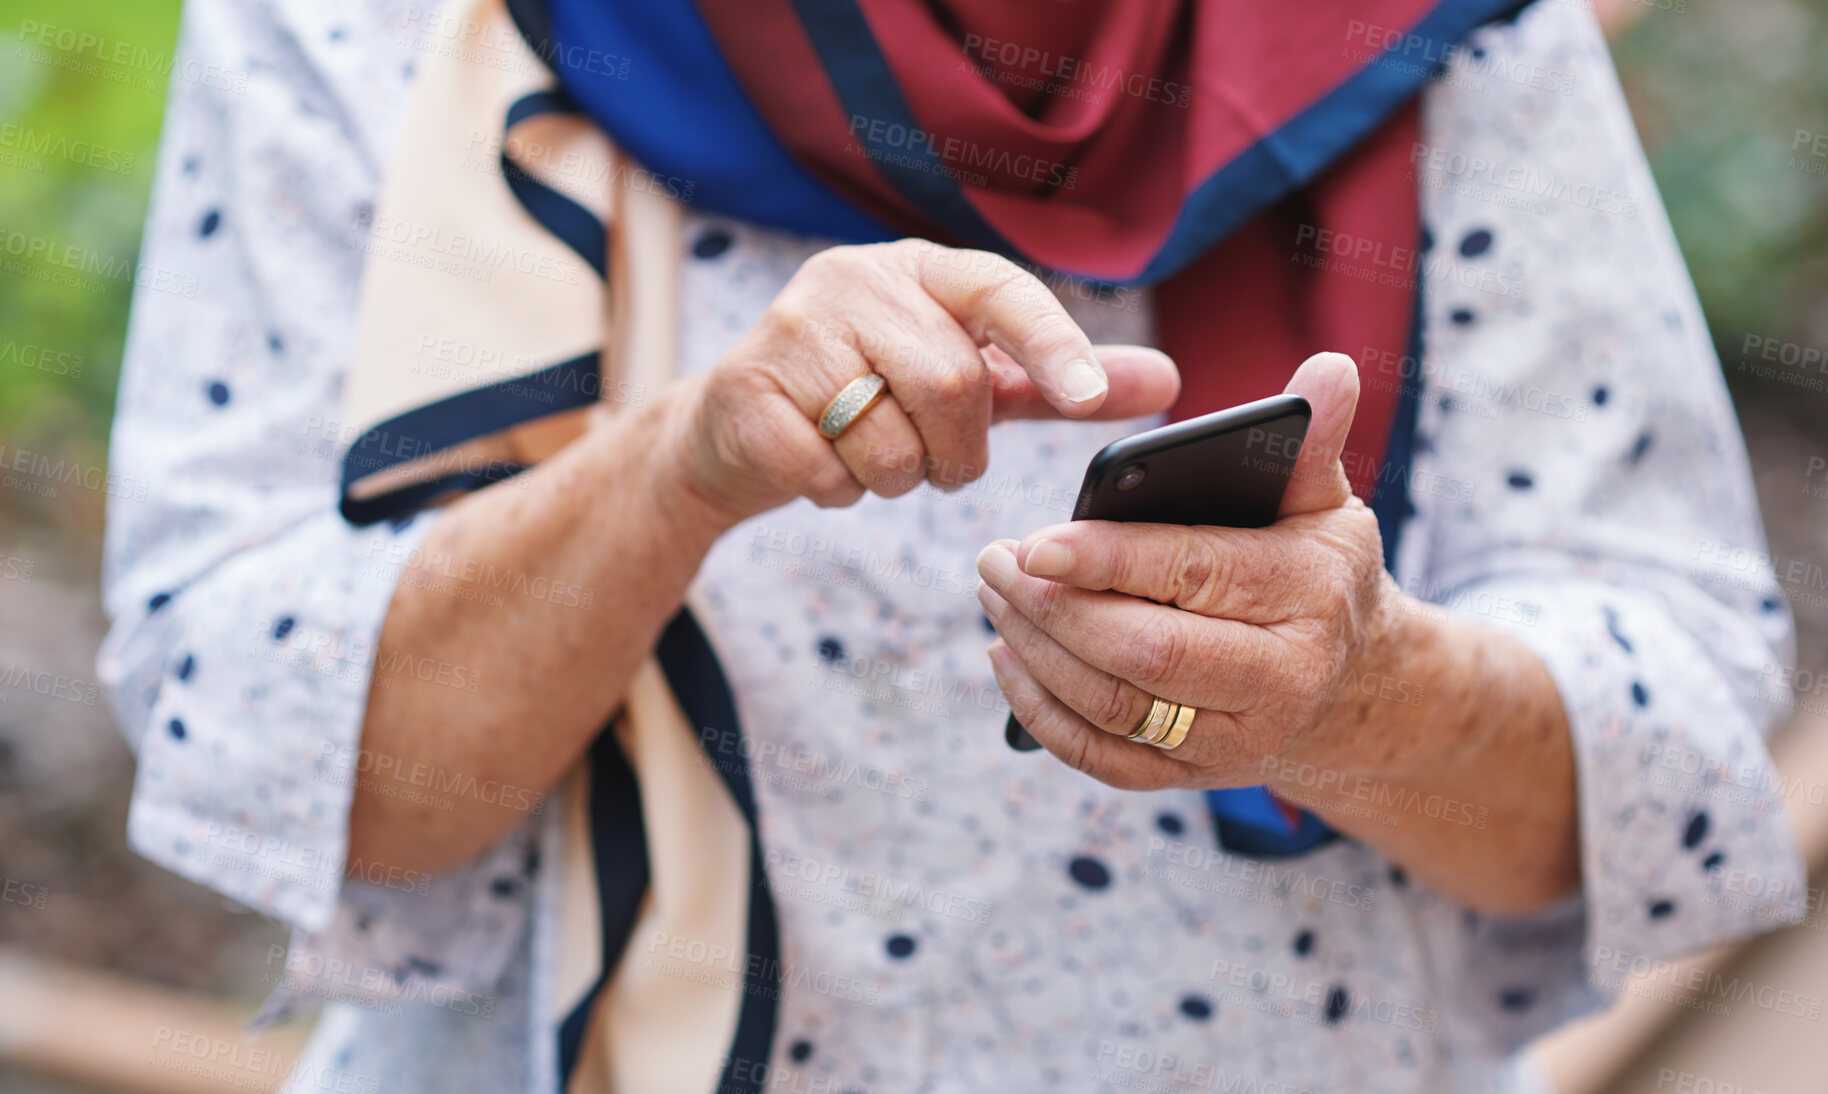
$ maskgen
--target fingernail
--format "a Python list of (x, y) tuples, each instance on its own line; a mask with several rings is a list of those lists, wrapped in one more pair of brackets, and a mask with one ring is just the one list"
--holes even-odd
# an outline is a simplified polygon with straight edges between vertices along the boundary
[(1053, 577), (1065, 574), (1070, 570), (1075, 560), (1073, 552), (1066, 544), (1050, 539), (1043, 539), (1030, 548), (1022, 568), (1028, 574), (1041, 577)]
[(1089, 362), (1083, 359), (1075, 359), (1066, 367), (1062, 379), (1062, 390), (1069, 400), (1078, 403), (1087, 402), (1104, 394), (1109, 389), (1105, 376)]
[(1001, 540), (988, 545), (981, 551), (976, 561), (977, 570), (984, 579), (994, 585), (1006, 584), (1017, 572), (1014, 554)]
[(1007, 601), (998, 593), (987, 584), (981, 584), (978, 588), (978, 598), (985, 613), (993, 623), (999, 619), (1007, 607)]

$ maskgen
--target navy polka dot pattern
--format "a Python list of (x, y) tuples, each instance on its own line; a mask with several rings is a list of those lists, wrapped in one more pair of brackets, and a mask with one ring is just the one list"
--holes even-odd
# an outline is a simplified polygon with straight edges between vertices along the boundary
[(1709, 824), (1709, 815), (1704, 811), (1700, 811), (1690, 818), (1683, 832), (1682, 839), (1682, 847), (1691, 850), (1700, 845), (1707, 835)]
[(1325, 1020), (1330, 1025), (1338, 1025), (1346, 1015), (1350, 1004), (1350, 994), (1343, 985), (1334, 985), (1327, 993), (1324, 1009)]
[(1109, 870), (1103, 863), (1093, 858), (1081, 856), (1072, 859), (1068, 867), (1068, 871), (1073, 880), (1086, 889), (1093, 890), (1102, 890), (1111, 884), (1111, 876)]
[(221, 223), (221, 213), (217, 210), (211, 210), (203, 216), (198, 228), (198, 236), (205, 238), (214, 235)]
[(186, 654), (175, 670), (175, 677), (181, 681), (188, 681), (195, 670), (196, 661), (194, 655)]
[(730, 248), (733, 238), (729, 231), (719, 228), (710, 228), (702, 232), (692, 246), (692, 253), (695, 258), (705, 260), (717, 258)]
[[(1512, 636), (1540, 656), (1566, 703), (1582, 798), (1582, 907), (1496, 920), (1469, 911), (1353, 839), (1269, 865), (1221, 851), (1199, 791), (1116, 792), (1041, 754), (1006, 749), (971, 561), (982, 544), (1068, 518), (1078, 468), (1105, 443), (1164, 420), (1006, 422), (993, 431), (988, 475), (953, 495), (925, 489), (829, 511), (796, 501), (722, 538), (699, 569), (704, 617), (761, 760), (755, 790), (786, 975), (767, 1065), (799, 1087), (848, 1090), (1118, 1088), (1099, 1068), (1101, 1039), (1228, 1076), (1272, 1076), (1289, 1089), (1431, 1089), (1446, 1057), (1466, 1089), (1515, 1090), (1511, 1052), (1594, 1002), (1583, 947), (1660, 957), (1773, 927), (1783, 910), (1771, 900), (1718, 899), (1722, 868), (1756, 872), (1773, 892), (1807, 892), (1770, 802), (1717, 800), (1645, 755), (1685, 758), (1773, 785), (1759, 730), (1779, 710), (1738, 667), (1776, 662), (1789, 620), (1768, 569), (1715, 567), (1693, 555), (1696, 540), (1753, 547), (1758, 519), (1708, 344), (1590, 15), (1579, 5), (1535, 5), (1473, 41), (1509, 70), (1570, 72), (1570, 95), (1453, 72), (1424, 91), (1426, 147), (1635, 198), (1635, 218), (1553, 198), (1525, 210), (1417, 161), (1424, 244), (1444, 273), (1425, 294), (1415, 447), (1407, 503), (1393, 574), (1401, 587)], [(362, 249), (401, 120), (408, 72), (440, 65), (408, 0), (284, 0), (231, 11), (227, 0), (193, 0), (179, 59), (250, 74), (249, 93), (225, 111), (217, 89), (174, 81), (143, 261), (199, 278), (198, 298), (138, 293), (123, 366), (114, 470), (150, 485), (147, 499), (110, 509), (109, 638), (100, 669), (140, 754), (128, 838), (148, 858), (295, 928), (286, 962), (373, 969), (392, 992), (490, 1001), (494, 1020), (476, 1021), (327, 980), (282, 985), (261, 1013), (276, 1020), (352, 992), (374, 1006), (317, 1026), (310, 1054), (396, 1090), (525, 1090), (557, 1037), (539, 1001), (551, 987), (555, 880), (569, 810), (554, 796), (475, 862), (410, 893), (339, 876), (329, 863), (288, 870), (210, 838), (229, 826), (295, 848), (342, 848), (376, 641), (404, 558), (441, 516), (353, 530), (335, 512), (337, 419), (359, 304)], [(687, 210), (680, 234), (679, 373), (702, 376), (822, 243)], [(1147, 341), (1156, 322), (1147, 291), (1062, 294), (1095, 342)], [(1382, 1017), (1394, 1008), (1430, 1023), (1426, 1035)], [(777, 528), (814, 553), (769, 552)]]
[(1527, 987), (1510, 987), (1504, 989), (1499, 993), (1498, 1000), (1500, 1007), (1507, 1011), (1520, 1012), (1528, 1009), (1534, 1004), (1536, 995), (1535, 990)]

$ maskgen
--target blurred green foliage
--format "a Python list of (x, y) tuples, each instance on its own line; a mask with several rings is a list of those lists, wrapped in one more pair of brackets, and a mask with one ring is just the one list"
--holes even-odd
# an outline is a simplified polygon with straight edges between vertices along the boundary
[[(179, 0), (7, 0), (0, 22), (0, 444), (94, 466), (104, 456), (142, 226), (149, 194), (177, 27)], [(99, 496), (80, 490), (81, 512), (62, 506), (32, 517), (99, 533)], [(86, 265), (89, 273), (43, 258), (42, 247)], [(23, 494), (6, 498), (7, 506), (30, 505), (36, 499)]]
[[(179, 0), (10, 0), (0, 31), (0, 252), (0, 443), (90, 464), (102, 461), (176, 32)], [(1621, 72), (1662, 189), (1739, 398), (1780, 405), (1821, 418), (1819, 399), (1796, 400), (1782, 385), (1749, 382), (1732, 368), (1745, 334), (1828, 346), (1828, 176), (1828, 158), (1798, 144), (1802, 134), (1828, 133), (1828, 0), (1630, 0), (1623, 7), (1642, 16), (1615, 46)], [(68, 270), (15, 251), (17, 247), (77, 247), (100, 272), (53, 280)], [(99, 504), (92, 509), (35, 513), (37, 519), (98, 534)], [(36, 367), (22, 360), (49, 351), (49, 363)], [(7, 497), (7, 506), (31, 505), (34, 499)]]
[(1828, 349), (1828, 153), (1828, 0), (1633, 0), (1647, 10), (1614, 44), (1615, 57), (1656, 177), (1703, 304), (1737, 401), (1791, 414), (1818, 436), (1828, 435), (1821, 394), (1797, 399), (1795, 383), (1752, 380), (1738, 367), (1747, 335)]

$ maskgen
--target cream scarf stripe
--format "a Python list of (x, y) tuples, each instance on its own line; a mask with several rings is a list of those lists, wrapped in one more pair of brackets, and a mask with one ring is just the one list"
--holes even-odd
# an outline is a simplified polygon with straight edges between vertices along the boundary
[[(529, 215), (511, 193), (498, 163), (502, 125), (512, 104), (555, 83), (542, 62), (522, 41), (501, 0), (467, 0), (438, 19), (457, 34), (432, 33), (412, 86), (401, 132), (367, 237), (357, 339), (345, 390), (345, 441), (381, 435), (396, 463), (375, 474), (355, 475), (349, 497), (383, 503), (394, 492), (498, 464), (533, 465), (576, 437), (583, 427), (581, 409), (535, 416), (450, 445), (434, 444), (435, 430), (387, 432), (389, 422), (418, 422), (479, 392), (607, 348), (600, 389), (643, 396), (669, 382), (673, 367), (680, 209), (659, 193), (609, 186), (619, 159), (601, 133), (581, 118), (547, 114), (521, 123), (506, 143), (518, 163), (616, 229), (611, 235), (609, 285)], [(596, 998), (569, 1092), (713, 1091), (724, 1073), (745, 998), (751, 899), (758, 884), (754, 831), (708, 758), (656, 659), (648, 659), (631, 683), (615, 736), (638, 781), (651, 877), (621, 960)], [(589, 840), (590, 772), (582, 765), (562, 785), (558, 965), (545, 1007), (556, 1027), (598, 983), (602, 961), (595, 858)], [(686, 598), (696, 620), (708, 619), (694, 588)]]

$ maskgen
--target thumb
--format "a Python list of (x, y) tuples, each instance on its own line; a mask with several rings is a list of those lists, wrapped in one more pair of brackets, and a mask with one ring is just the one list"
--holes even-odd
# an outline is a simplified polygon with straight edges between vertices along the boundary
[(1305, 360), (1285, 387), (1286, 393), (1304, 396), (1311, 408), (1311, 421), (1278, 512), (1278, 518), (1343, 506), (1351, 496), (1351, 488), (1339, 460), (1353, 419), (1360, 388), (1357, 365), (1348, 355), (1324, 351)]

